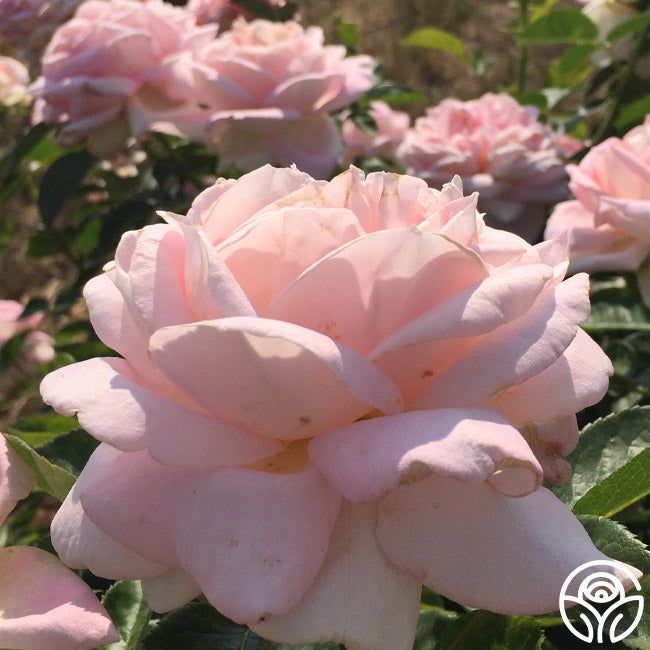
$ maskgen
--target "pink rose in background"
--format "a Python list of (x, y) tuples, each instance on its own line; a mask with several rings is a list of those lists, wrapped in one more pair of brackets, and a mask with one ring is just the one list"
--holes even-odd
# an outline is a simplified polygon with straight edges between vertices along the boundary
[(551, 239), (568, 230), (571, 246), (571, 267), (573, 271), (638, 271), (638, 284), (644, 301), (650, 305), (650, 270), (644, 262), (650, 253), (650, 116), (646, 116), (644, 124), (633, 129), (623, 139), (610, 138), (592, 149), (578, 165), (569, 165), (567, 169), (571, 179), (570, 187), (577, 199), (560, 203), (555, 209), (548, 223), (545, 236)]
[(34, 313), (25, 318), (21, 318), (24, 308), (20, 303), (10, 300), (0, 300), (0, 347), (2, 347), (8, 340), (26, 330), (36, 327), (41, 321), (43, 317), (43, 312)]
[(460, 175), (466, 188), (480, 191), (480, 209), (485, 211), (488, 222), (516, 233), (531, 241), (539, 240), (548, 207), (565, 198), (567, 193), (563, 160), (566, 142), (558, 143), (552, 130), (539, 122), (537, 108), (520, 106), (510, 95), (489, 93), (478, 99), (465, 102), (446, 98), (436, 107), (428, 110), (426, 116), (418, 118), (397, 155), (412, 173), (425, 179), (433, 187), (451, 179), (454, 174)]
[(606, 391), (612, 364), (578, 325), (589, 313), (588, 280), (584, 273), (565, 281), (567, 241), (546, 242), (534, 247), (514, 235), (484, 226), (475, 195), (464, 196), (459, 178), (438, 192), (414, 177), (350, 170), (326, 183), (298, 171), (266, 166), (236, 180), (221, 180), (198, 196), (186, 217), (166, 213), (166, 222), (124, 234), (113, 264), (84, 288), (91, 320), (100, 339), (124, 357), (95, 358), (53, 371), (40, 385), (44, 400), (62, 414), (77, 414), (81, 425), (101, 442), (52, 524), (52, 542), (66, 564), (110, 578), (140, 578), (152, 609), (170, 611), (202, 593), (219, 611), (270, 639), (292, 643), (334, 640), (356, 650), (411, 650), (414, 637), (422, 583), (458, 602), (510, 614), (534, 614), (556, 610), (562, 580), (577, 564), (603, 557), (568, 509), (540, 484), (567, 480), (571, 469), (563, 458), (577, 442), (576, 411), (598, 401)]
[(410, 118), (407, 113), (394, 110), (384, 102), (378, 101), (371, 103), (368, 113), (375, 120), (377, 127), (377, 134), (370, 134), (359, 127), (348, 117), (344, 116), (342, 127), (344, 152), (344, 158), (348, 163), (357, 157), (377, 157), (390, 159), (394, 157), (397, 147), (401, 144), (408, 132), (410, 124)]
[(0, 56), (0, 104), (11, 106), (17, 104), (27, 104), (30, 100), (30, 96), (27, 90), (27, 86), (29, 83), (29, 73), (26, 67), (19, 61), (10, 57)]
[[(217, 23), (221, 31), (227, 30), (231, 27), (233, 20), (239, 16), (243, 16), (250, 19), (254, 17), (247, 12), (238, 4), (229, 0), (188, 0), (187, 9), (195, 15), (198, 24)], [(286, 4), (285, 0), (261, 0), (266, 4), (273, 7), (281, 7)]]
[(82, 0), (0, 0), (0, 38), (22, 49), (40, 51), (46, 44), (57, 27), (70, 18)]
[(31, 88), (39, 98), (34, 119), (61, 125), (60, 140), (67, 146), (87, 139), (89, 147), (100, 156), (118, 151), (129, 134), (139, 134), (147, 130), (152, 115), (170, 119), (185, 101), (183, 90), (170, 73), (170, 67), (181, 52), (187, 52), (212, 39), (216, 26), (197, 27), (193, 16), (186, 11), (157, 0), (138, 2), (131, 0), (89, 0), (82, 4), (73, 18), (56, 32), (46, 50), (43, 59), (43, 76)]
[(47, 363), (55, 358), (54, 339), (49, 335), (41, 331), (29, 332), (25, 340), (23, 353), (26, 360), (31, 363)]
[[(296, 22), (277, 23), (257, 19), (248, 23), (241, 18), (235, 21), (233, 27), (197, 53), (192, 63), (195, 82), (195, 98), (193, 103), (208, 106), (208, 111), (198, 111), (207, 124), (207, 137), (215, 145), (224, 164), (232, 164), (244, 170), (253, 169), (267, 162), (277, 162), (288, 165), (294, 163), (301, 169), (319, 177), (328, 175), (336, 164), (341, 148), (341, 135), (329, 114), (353, 102), (373, 85), (372, 58), (365, 56), (345, 57), (345, 48), (341, 46), (323, 46), (323, 31), (318, 27), (303, 28)], [(190, 57), (185, 61), (179, 61), (178, 75), (185, 76)]]
[[(43, 318), (43, 312), (35, 313), (25, 318), (21, 318), (24, 308), (19, 302), (7, 300), (0, 300), (0, 348), (10, 339), (24, 331), (37, 327)], [(22, 351), (23, 357), (28, 363), (47, 363), (55, 357), (54, 339), (46, 333), (39, 331), (32, 331), (25, 338)]]
[[(55, 557), (39, 549), (23, 546), (0, 548), (0, 646), (4, 648), (18, 648), (25, 650), (89, 650), (103, 644), (119, 641), (119, 637), (106, 612), (87, 585), (58, 561)], [(19, 500), (28, 496), (34, 486), (34, 477), (0, 434), (0, 526)]]

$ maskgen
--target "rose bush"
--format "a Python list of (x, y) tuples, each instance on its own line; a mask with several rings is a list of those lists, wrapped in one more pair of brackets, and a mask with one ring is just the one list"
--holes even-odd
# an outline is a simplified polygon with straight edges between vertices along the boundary
[(42, 62), (43, 75), (32, 87), (32, 92), (39, 98), (33, 120), (61, 125), (59, 140), (66, 146), (85, 140), (89, 148), (100, 155), (107, 155), (120, 149), (130, 134), (138, 135), (148, 130), (153, 120), (182, 119), (176, 112), (187, 101), (184, 88), (170, 69), (180, 54), (189, 51), (210, 40), (217, 27), (212, 25), (198, 27), (193, 16), (183, 9), (174, 7), (160, 0), (137, 2), (130, 0), (89, 0), (81, 5), (73, 18), (57, 30), (45, 51)]
[(565, 239), (531, 246), (517, 236), (484, 226), (475, 195), (464, 197), (459, 179), (437, 191), (413, 177), (350, 170), (325, 183), (293, 169), (265, 167), (235, 180), (221, 180), (197, 197), (187, 217), (165, 213), (166, 222), (124, 234), (113, 263), (84, 288), (91, 320), (100, 339), (123, 356), (91, 359), (54, 371), (40, 385), (44, 400), (62, 414), (72, 415), (101, 442), (52, 523), (52, 542), (66, 564), (110, 578), (140, 578), (152, 609), (167, 612), (202, 593), (222, 613), (273, 640), (298, 643), (334, 640), (353, 650), (411, 650), (423, 584), (463, 604), (515, 615), (555, 611), (563, 578), (579, 563), (603, 557), (569, 510), (540, 483), (566, 481), (571, 469), (563, 458), (577, 442), (576, 412), (604, 396), (612, 368), (605, 354), (577, 325), (589, 313), (588, 280), (584, 273), (563, 281), (568, 263)]
[(644, 124), (635, 128), (622, 138), (610, 138), (592, 149), (579, 164), (566, 167), (571, 178), (570, 187), (577, 199), (561, 203), (555, 209), (546, 227), (546, 238), (553, 238), (564, 232), (568, 232), (571, 244), (571, 267), (573, 271), (637, 271), (639, 288), (646, 303), (650, 305), (650, 271), (644, 262), (650, 253), (650, 117), (646, 117)]
[(480, 191), (480, 207), (486, 214), (488, 223), (510, 230), (532, 241), (538, 239), (542, 230), (547, 208), (567, 196), (563, 161), (566, 149), (566, 137), (559, 141), (551, 129), (538, 121), (538, 110), (531, 106), (522, 106), (508, 95), (487, 93), (478, 99), (464, 102), (447, 98), (437, 106), (428, 110), (425, 117), (418, 118), (397, 155), (411, 173), (425, 179), (432, 187), (448, 181), (456, 174), (461, 175), (465, 188)]
[(410, 126), (410, 118), (407, 112), (394, 110), (384, 102), (378, 101), (371, 103), (368, 113), (374, 120), (377, 126), (375, 135), (361, 129), (349, 116), (344, 116), (342, 127), (344, 154), (344, 161), (351, 162), (357, 157), (376, 157), (393, 159), (397, 149), (404, 139)]
[[(0, 643), (2, 647), (25, 650), (90, 650), (102, 644), (118, 641), (119, 636), (103, 608), (87, 585), (58, 561), (55, 557), (37, 548), (21, 546), (0, 548)], [(0, 433), (0, 526), (18, 502), (30, 493), (34, 485), (34, 478)]]
[[(265, 163), (297, 164), (300, 169), (321, 178), (333, 170), (341, 150), (341, 136), (330, 114), (354, 101), (373, 85), (372, 60), (369, 56), (346, 57), (344, 46), (324, 46), (323, 30), (318, 27), (304, 28), (295, 22), (275, 23), (264, 20), (245, 21), (238, 18), (231, 29), (190, 57), (180, 60), (176, 68), (179, 78), (184, 78), (191, 67), (194, 77), (194, 100), (188, 110), (196, 123), (207, 122), (206, 138), (215, 145), (223, 162), (248, 171)], [(208, 109), (196, 111), (197, 104)], [(179, 125), (174, 124), (171, 130), (176, 131)]]

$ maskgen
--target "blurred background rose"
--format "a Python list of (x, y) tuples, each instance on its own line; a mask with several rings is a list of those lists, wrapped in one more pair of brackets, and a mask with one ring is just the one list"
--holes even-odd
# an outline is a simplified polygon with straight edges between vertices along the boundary
[(567, 196), (566, 177), (564, 169), (564, 144), (557, 146), (555, 132), (539, 121), (537, 108), (520, 106), (510, 95), (488, 93), (479, 99), (463, 102), (453, 99), (445, 99), (416, 121), (398, 152), (398, 159), (414, 174), (426, 180), (433, 187), (438, 187), (458, 173), (468, 191), (479, 191), (480, 209), (485, 211), (488, 224), (515, 232), (530, 241), (536, 241), (540, 236), (546, 216), (546, 209)]

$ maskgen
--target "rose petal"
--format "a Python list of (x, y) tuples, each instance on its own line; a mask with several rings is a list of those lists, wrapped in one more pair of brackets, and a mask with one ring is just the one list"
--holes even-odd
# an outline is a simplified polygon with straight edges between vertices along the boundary
[(142, 588), (148, 604), (153, 611), (160, 613), (165, 613), (183, 606), (201, 594), (201, 589), (193, 578), (181, 570), (175, 570), (147, 579), (142, 579)]
[[(84, 471), (88, 478), (81, 491), (81, 504), (95, 524), (122, 544), (160, 563), (182, 568), (195, 579), (210, 602), (225, 615), (241, 623), (254, 623), (269, 615), (283, 613), (298, 604), (316, 576), (327, 550), (329, 537), (339, 511), (340, 497), (316, 471), (308, 466), (293, 473), (283, 474), (240, 468), (191, 471), (159, 465), (143, 452), (125, 454), (100, 445)], [(206, 507), (211, 514), (206, 518)]]
[(465, 605), (508, 615), (534, 615), (557, 611), (562, 584), (571, 571), (584, 562), (606, 558), (593, 544), (579, 522), (564, 505), (543, 487), (525, 497), (513, 498), (501, 495), (488, 484), (480, 482), (461, 482), (455, 479), (437, 477), (412, 485), (399, 487), (381, 502), (377, 534), (380, 546), (392, 562), (416, 576), (436, 592)]
[(30, 547), (10, 547), (0, 549), (0, 601), (2, 605), (2, 615), (0, 619), (0, 646), (27, 650), (90, 650), (98, 646), (119, 641), (119, 636), (106, 612), (87, 585), (53, 556), (39, 549)]
[(539, 374), (518, 385), (506, 389), (496, 394), (486, 401), (485, 406), (498, 410), (505, 414), (509, 420), (516, 423), (555, 418), (573, 414), (600, 401), (607, 391), (613, 368), (611, 362), (599, 346), (583, 330), (579, 329), (575, 338), (560, 357), (551, 365)]
[(175, 401), (142, 385), (127, 361), (117, 358), (95, 358), (55, 370), (40, 383), (43, 400), (65, 416), (77, 415), (81, 425), (95, 437), (125, 451), (135, 451), (149, 447), (160, 461), (178, 465), (208, 466), (250, 463), (278, 452), (282, 448), (278, 442), (238, 429), (227, 423), (178, 402), (183, 398), (176, 390)]
[(345, 209), (322, 209), (307, 207), (290, 207), (267, 213), (238, 230), (219, 247), (219, 253), (235, 276), (258, 311), (263, 314), (278, 294), (309, 266), (340, 246), (362, 235), (363, 231), (354, 213)]
[(27, 497), (35, 486), (35, 479), (32, 473), (9, 445), (3, 435), (0, 432), (0, 526), (19, 501)]
[(410, 650), (413, 646), (418, 615), (420, 595), (420, 583), (387, 562), (375, 539), (376, 507), (345, 504), (341, 510), (326, 559), (314, 584), (299, 605), (283, 616), (274, 616), (252, 627), (262, 637), (273, 641), (294, 644), (333, 642), (343, 644), (349, 650)]
[(575, 338), (579, 323), (585, 319), (589, 312), (589, 279), (585, 274), (579, 274), (561, 283), (553, 290), (547, 291), (525, 315), (506, 324), (481, 339), (455, 363), (435, 378), (413, 402), (413, 408), (447, 407), (477, 404), (498, 392), (521, 383), (540, 373), (554, 363)]
[(213, 413), (253, 431), (286, 440), (310, 437), (324, 430), (355, 420), (374, 408), (387, 412), (396, 412), (402, 409), (401, 397), (395, 386), (370, 361), (323, 335), (296, 325), (267, 319), (241, 317), (207, 321), (159, 330), (151, 339), (151, 353), (154, 361), (170, 379)]
[(536, 490), (541, 480), (542, 469), (522, 435), (494, 410), (466, 408), (419, 411), (361, 421), (323, 434), (309, 443), (310, 456), (318, 468), (346, 498), (354, 502), (376, 501), (400, 484), (418, 482), (434, 475), (454, 477), (466, 481), (490, 481), (497, 490), (512, 496), (520, 496)]
[(480, 260), (469, 251), (437, 234), (423, 233), (414, 228), (375, 232), (355, 240), (328, 255), (305, 272), (276, 299), (267, 312), (269, 317), (297, 323), (341, 341), (362, 353), (367, 353), (394, 331), (436, 304), (484, 278), (487, 274)]

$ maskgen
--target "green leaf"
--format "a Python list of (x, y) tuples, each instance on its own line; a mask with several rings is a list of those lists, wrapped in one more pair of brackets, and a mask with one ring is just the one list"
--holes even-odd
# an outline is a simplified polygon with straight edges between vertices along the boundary
[(397, 106), (425, 100), (425, 97), (408, 86), (389, 81), (382, 81), (369, 90), (360, 100), (360, 103), (366, 104), (376, 100), (380, 100), (392, 106)]
[(6, 156), (2, 162), (2, 177), (5, 178), (13, 174), (24, 157), (28, 155), (41, 141), (46, 136), (50, 126), (44, 123), (39, 123), (31, 128), (26, 134), (22, 136), (10, 153)]
[(634, 288), (627, 286), (619, 287), (611, 286), (594, 292), (591, 298), (592, 307), (590, 316), (581, 326), (589, 333), (612, 331), (650, 331), (650, 311), (639, 298), (638, 293)]
[(540, 626), (534, 619), (526, 617), (508, 617), (481, 610), (475, 610), (460, 616), (446, 627), (434, 649), (437, 650), (493, 650), (536, 650), (541, 647), (543, 636)]
[(84, 430), (79, 428), (74, 429), (58, 436), (43, 446), (39, 448), (39, 453), (56, 465), (65, 469), (76, 476), (80, 473), (87, 463), (91, 455), (99, 444), (97, 440)]
[(614, 27), (607, 35), (607, 40), (611, 43), (615, 42), (629, 35), (640, 31), (650, 24), (650, 10), (634, 17)]
[(573, 510), (575, 514), (586, 514), (597, 515), (608, 518), (646, 496), (650, 493), (650, 447), (630, 459), (627, 463), (591, 489), (574, 505)]
[(66, 200), (77, 192), (84, 178), (93, 166), (95, 162), (95, 158), (85, 151), (78, 151), (69, 153), (56, 160), (46, 171), (41, 181), (38, 200), (38, 205), (42, 220), (48, 226), (52, 224), (60, 212)]
[(36, 479), (36, 488), (49, 494), (62, 502), (65, 498), (76, 480), (74, 476), (64, 469), (53, 464), (42, 456), (19, 437), (6, 433), (5, 437), (10, 445), (32, 472)]
[(548, 14), (551, 10), (560, 0), (545, 0), (541, 5), (535, 8), (532, 12), (530, 16), (530, 22), (534, 22), (542, 16)]
[(143, 640), (141, 650), (205, 650), (209, 649), (230, 650), (258, 650), (261, 639), (246, 627), (236, 624), (222, 615), (207, 603), (193, 602), (163, 617), (160, 622)]
[(104, 597), (102, 602), (121, 636), (121, 641), (103, 646), (101, 650), (137, 650), (143, 637), (148, 630), (148, 623), (152, 615), (146, 603), (139, 581), (118, 581), (109, 588)]
[(623, 131), (636, 124), (641, 123), (647, 114), (650, 113), (650, 94), (647, 94), (629, 104), (623, 109), (621, 111), (615, 121), (615, 126), (619, 131)]
[[(645, 607), (647, 608), (650, 601), (650, 554), (646, 545), (638, 539), (620, 523), (594, 516), (580, 516), (579, 520), (586, 530), (597, 548), (606, 555), (618, 561), (626, 563), (637, 568), (644, 574), (640, 581), (642, 594), (645, 599)], [(624, 642), (626, 646), (643, 650), (650, 650), (650, 616), (645, 615), (641, 620), (634, 637), (628, 637)]]
[(0, 346), (0, 372), (7, 368), (23, 353), (25, 339), (28, 333), (24, 332), (10, 338), (3, 346)]
[(525, 106), (534, 106), (543, 112), (548, 108), (548, 102), (546, 97), (543, 93), (536, 91), (526, 91), (522, 92), (517, 92), (512, 95), (517, 101), (519, 103)]
[(336, 21), (336, 28), (340, 42), (350, 51), (357, 51), (360, 43), (360, 37), (359, 32), (355, 24), (344, 20), (339, 16)]
[(464, 45), (457, 37), (450, 33), (433, 27), (428, 27), (413, 31), (400, 41), (400, 45), (412, 47), (421, 47), (429, 49), (445, 51), (451, 54), (461, 61), (470, 64), (471, 58)]
[(552, 62), (549, 67), (549, 78), (552, 85), (559, 87), (573, 87), (582, 83), (592, 70), (590, 59), (591, 54), (597, 49), (597, 46), (590, 44), (576, 45), (568, 49), (557, 59)]
[(448, 625), (458, 617), (458, 614), (444, 609), (440, 607), (426, 607), (420, 613), (417, 627), (415, 643), (413, 650), (435, 650), (438, 640)]
[(37, 259), (65, 252), (65, 248), (62, 239), (65, 234), (49, 229), (44, 229), (37, 232), (29, 241), (26, 253), (26, 257), (30, 259)]
[(98, 216), (87, 220), (76, 236), (75, 239), (75, 247), (82, 255), (87, 256), (96, 249), (100, 241), (100, 236), (103, 225), (103, 220)]
[(588, 42), (596, 39), (598, 35), (598, 28), (581, 10), (574, 8), (560, 8), (553, 10), (539, 18), (527, 26), (519, 36), (519, 40), (525, 44), (572, 43)]
[[(650, 407), (636, 407), (629, 410), (607, 416), (583, 428), (577, 448), (566, 458), (573, 468), (573, 476), (568, 484), (553, 488), (554, 494), (580, 514), (600, 514), (610, 516), (636, 500), (635, 493), (648, 491), (648, 473), (644, 481), (639, 472), (648, 462), (648, 455), (638, 461), (634, 459), (650, 447)], [(605, 492), (599, 486), (602, 482), (605, 486)]]
[(54, 413), (46, 413), (26, 417), (8, 426), (9, 432), (19, 437), (33, 447), (37, 447), (51, 441), (59, 435), (72, 430), (78, 427), (78, 423), (75, 417), (67, 417)]

